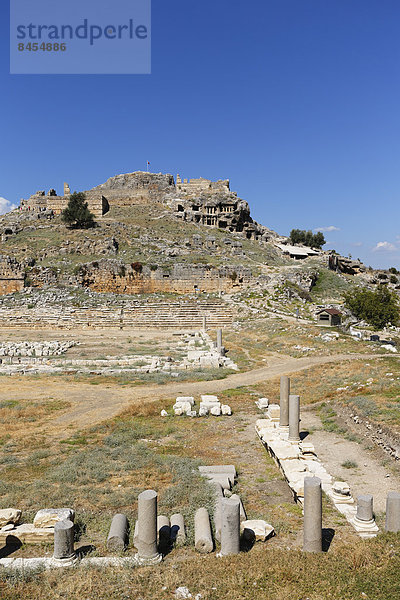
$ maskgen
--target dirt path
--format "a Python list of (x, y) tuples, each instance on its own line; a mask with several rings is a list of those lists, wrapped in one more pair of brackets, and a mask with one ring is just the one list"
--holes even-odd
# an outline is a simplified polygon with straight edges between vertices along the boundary
[(61, 414), (55, 415), (51, 422), (46, 423), (44, 428), (63, 431), (68, 427), (85, 428), (113, 417), (125, 409), (132, 403), (137, 401), (146, 402), (173, 398), (179, 395), (198, 395), (206, 393), (217, 393), (227, 389), (248, 386), (271, 379), (284, 374), (290, 374), (319, 365), (350, 360), (377, 358), (377, 355), (353, 354), (331, 356), (296, 358), (276, 356), (270, 359), (267, 366), (249, 371), (230, 375), (226, 378), (221, 380), (194, 382), (174, 382), (163, 385), (154, 386), (122, 387), (113, 383), (98, 385), (60, 381), (52, 379), (46, 381), (27, 379), (20, 377), (3, 379), (0, 391), (0, 401), (12, 399), (54, 399), (68, 402), (70, 406)]
[[(318, 456), (328, 471), (335, 479), (345, 481), (349, 483), (354, 499), (360, 494), (372, 494), (374, 498), (374, 509), (377, 514), (385, 511), (386, 498), (388, 491), (395, 491), (400, 489), (400, 480), (394, 473), (383, 466), (380, 459), (357, 442), (350, 441), (334, 433), (323, 430), (321, 420), (313, 411), (307, 410), (302, 412), (301, 421), (302, 430), (315, 429), (307, 438), (314, 444)], [(341, 465), (346, 461), (352, 461), (356, 466), (352, 468), (346, 468)]]

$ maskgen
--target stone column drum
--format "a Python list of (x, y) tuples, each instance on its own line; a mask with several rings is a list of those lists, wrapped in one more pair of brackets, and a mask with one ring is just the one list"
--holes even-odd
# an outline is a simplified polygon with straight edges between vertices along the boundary
[(138, 552), (136, 556), (136, 561), (140, 564), (154, 564), (160, 562), (162, 558), (158, 551), (157, 544), (157, 492), (153, 490), (146, 490), (138, 495), (138, 533), (137, 546)]
[(287, 428), (289, 425), (289, 406), (290, 384), (290, 380), (288, 376), (282, 376), (280, 380), (280, 417), (279, 426)]
[(53, 559), (58, 562), (67, 564), (72, 563), (76, 560), (76, 555), (74, 551), (74, 523), (70, 520), (65, 519), (56, 523), (54, 527), (54, 550)]
[(114, 552), (122, 552), (126, 548), (128, 541), (128, 537), (129, 525), (127, 517), (123, 514), (118, 513), (113, 517), (110, 528), (109, 533), (107, 540), (107, 549)]
[(183, 515), (180, 513), (176, 513), (171, 516), (170, 522), (171, 530), (171, 541), (178, 546), (186, 544), (186, 537), (184, 519)]
[(212, 552), (214, 547), (212, 538), (210, 522), (208, 513), (206, 508), (199, 508), (195, 514), (195, 548), (198, 552), (203, 553), (208, 553)]
[(392, 491), (388, 493), (386, 504), (386, 522), (385, 527), (386, 531), (395, 533), (400, 531), (400, 493)]
[(303, 551), (310, 552), (322, 552), (322, 496), (321, 479), (317, 477), (304, 477), (304, 512), (303, 535)]
[(373, 496), (369, 494), (364, 495), (357, 496), (357, 513), (356, 518), (361, 521), (369, 522), (374, 519), (373, 512)]
[(221, 548), (220, 556), (225, 556), (233, 554), (238, 554), (240, 551), (240, 503), (238, 499), (224, 498), (221, 502), (222, 510)]
[(300, 441), (299, 431), (300, 415), (300, 395), (290, 395), (289, 398), (289, 441), (296, 442)]

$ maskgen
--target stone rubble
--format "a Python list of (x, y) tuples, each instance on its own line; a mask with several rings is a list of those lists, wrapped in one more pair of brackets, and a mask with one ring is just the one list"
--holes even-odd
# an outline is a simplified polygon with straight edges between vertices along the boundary
[[(231, 406), (222, 404), (218, 399), (217, 396), (203, 395), (202, 394), (198, 412), (194, 410), (195, 400), (193, 397), (177, 397), (173, 406), (174, 416), (180, 416), (185, 415), (191, 417), (197, 417), (195, 416), (203, 417), (209, 414), (216, 416), (232, 416)], [(161, 416), (165, 416), (166, 410), (161, 411)]]

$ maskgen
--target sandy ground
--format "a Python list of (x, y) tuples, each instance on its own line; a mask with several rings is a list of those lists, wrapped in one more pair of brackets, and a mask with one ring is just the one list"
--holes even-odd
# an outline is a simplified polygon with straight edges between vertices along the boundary
[(271, 358), (266, 366), (246, 372), (233, 374), (221, 380), (194, 382), (174, 382), (163, 385), (151, 386), (122, 387), (114, 383), (95, 385), (79, 382), (68, 382), (54, 378), (36, 379), (21, 377), (1, 378), (0, 402), (11, 399), (20, 400), (52, 399), (70, 403), (69, 407), (46, 423), (44, 427), (48, 432), (50, 427), (54, 435), (68, 437), (71, 433), (64, 430), (69, 427), (85, 428), (114, 417), (135, 401), (148, 402), (169, 399), (182, 395), (200, 396), (200, 394), (215, 393), (228, 389), (251, 385), (269, 380), (281, 375), (294, 373), (318, 365), (347, 360), (366, 359), (366, 355), (349, 354), (332, 356), (296, 358), (278, 356)]

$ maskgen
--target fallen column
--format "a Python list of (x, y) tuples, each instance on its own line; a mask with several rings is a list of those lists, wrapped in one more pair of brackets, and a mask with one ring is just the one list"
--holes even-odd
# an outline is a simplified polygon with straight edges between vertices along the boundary
[(290, 380), (288, 376), (282, 376), (280, 380), (280, 415), (279, 426), (283, 428), (289, 428), (289, 406), (290, 384)]
[(195, 526), (195, 548), (198, 552), (203, 553), (209, 553), (213, 551), (214, 546), (212, 538), (210, 522), (208, 513), (206, 508), (200, 508), (196, 511), (194, 520)]
[(65, 519), (56, 523), (54, 527), (54, 546), (53, 561), (55, 564), (66, 565), (64, 566), (73, 565), (78, 560), (74, 548), (74, 523), (70, 520)]
[(214, 520), (215, 532), (215, 537), (219, 542), (221, 538), (222, 518), (222, 508), (221, 503), (224, 496), (223, 490), (221, 485), (215, 481), (209, 483), (212, 483), (215, 489), (215, 495), (216, 493), (214, 512), (213, 516)]
[(153, 490), (146, 490), (138, 495), (138, 535), (136, 544), (138, 551), (136, 557), (136, 562), (140, 565), (148, 565), (155, 564), (161, 561), (162, 557), (157, 548), (157, 493)]
[(186, 544), (186, 537), (184, 519), (183, 515), (179, 513), (176, 513), (171, 516), (170, 522), (171, 530), (171, 542), (176, 544), (178, 546)]
[(322, 552), (322, 495), (321, 480), (317, 477), (304, 477), (304, 510), (303, 533), (303, 551), (310, 552)]
[(240, 504), (238, 499), (224, 498), (221, 503), (222, 505), (222, 518), (221, 541), (221, 550), (218, 556), (225, 556), (240, 553)]
[(299, 442), (300, 440), (299, 432), (300, 414), (300, 395), (289, 395), (289, 435), (288, 440), (292, 442)]
[(168, 517), (160, 514), (157, 518), (158, 542), (158, 551), (164, 555), (167, 554), (170, 547), (171, 537), (171, 531), (170, 522)]
[(387, 494), (386, 509), (386, 520), (385, 527), (386, 531), (395, 533), (400, 531), (400, 493), (392, 491)]
[(235, 478), (237, 475), (236, 469), (234, 465), (202, 465), (198, 467), (198, 468), (201, 473), (217, 473), (228, 474)]
[(128, 543), (128, 539), (129, 523), (127, 517), (123, 514), (118, 513), (113, 517), (110, 528), (109, 533), (106, 544), (108, 550), (115, 552), (120, 552), (124, 551)]

